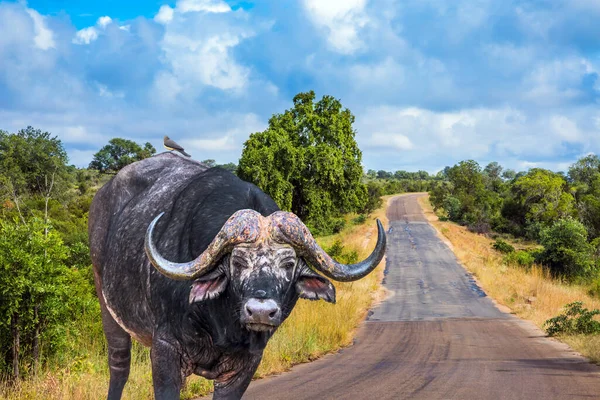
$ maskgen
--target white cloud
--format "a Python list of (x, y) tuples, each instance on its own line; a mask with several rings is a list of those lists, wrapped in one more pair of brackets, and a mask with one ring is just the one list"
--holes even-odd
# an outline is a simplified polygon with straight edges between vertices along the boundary
[(173, 18), (174, 10), (168, 5), (162, 5), (157, 13), (154, 18), (155, 21), (162, 24), (166, 24), (170, 22)]
[(94, 41), (98, 38), (98, 30), (94, 27), (88, 27), (80, 30), (76, 32), (75, 38), (73, 39), (73, 43), (78, 44), (89, 44)]
[(186, 148), (199, 150), (202, 151), (219, 151), (232, 150), (236, 148), (235, 144), (232, 139), (228, 135), (223, 137), (214, 139), (193, 139), (185, 141), (186, 145)]
[[(102, 16), (96, 21), (96, 25), (91, 27), (84, 28), (76, 32), (75, 38), (71, 41), (75, 44), (86, 45), (98, 39), (99, 36), (103, 30), (105, 30), (108, 25), (112, 23), (112, 18), (108, 16)], [(127, 31), (129, 30), (129, 25), (119, 27), (121, 29)]]
[(125, 97), (124, 93), (120, 91), (114, 92), (109, 90), (107, 86), (102, 84), (97, 83), (98, 93), (101, 97), (112, 98), (123, 98)]
[(236, 63), (230, 53), (230, 49), (236, 46), (240, 41), (239, 36), (223, 34), (196, 39), (192, 37), (167, 32), (162, 43), (163, 50), (176, 78), (191, 83), (199, 83), (225, 90), (240, 89), (246, 85), (249, 72), (246, 68)]
[(410, 139), (406, 136), (402, 134), (392, 133), (374, 133), (371, 137), (371, 144), (375, 147), (393, 148), (401, 150), (409, 150), (413, 148), (413, 145)]
[(37, 11), (26, 7), (26, 11), (32, 19), (34, 23), (34, 32), (35, 30), (34, 42), (37, 47), (43, 50), (47, 50), (56, 46), (53, 36), (53, 32), (47, 28), (45, 22), (44, 17), (40, 15)]
[(557, 59), (539, 63), (529, 74), (524, 77), (524, 83), (525, 87), (522, 93), (523, 99), (534, 103), (538, 105), (551, 106), (559, 106), (572, 101), (583, 95), (580, 84), (583, 78), (587, 74), (600, 74), (600, 71), (596, 70), (590, 61), (584, 58), (576, 57), (565, 57), (567, 58)]
[(430, 165), (432, 159), (439, 160), (452, 164), (464, 159), (487, 160), (519, 160), (523, 162), (533, 159), (537, 162), (548, 162), (558, 165), (556, 160), (568, 150), (567, 143), (586, 149), (594, 148), (597, 135), (593, 125), (598, 113), (590, 108), (587, 112), (571, 115), (556, 114), (530, 115), (524, 111), (511, 108), (487, 108), (465, 109), (454, 112), (437, 112), (420, 108), (408, 108), (384, 106), (369, 109), (357, 117), (357, 140), (365, 149), (365, 154), (379, 152), (379, 157), (384, 157), (383, 153), (391, 152), (395, 149), (406, 150), (401, 154), (404, 161), (422, 165)]
[(331, 47), (338, 52), (346, 54), (351, 54), (355, 52), (363, 46), (363, 44), (359, 37), (359, 32), (369, 21), (365, 8), (367, 0), (302, 0), (307, 13), (314, 24), (327, 32), (327, 39)]
[(97, 25), (101, 27), (102, 28), (106, 28), (106, 26), (113, 22), (112, 21), (111, 17), (107, 16), (101, 16), (97, 21)]
[(235, 60), (232, 51), (242, 40), (254, 35), (253, 31), (245, 27), (247, 23), (246, 14), (242, 11), (233, 13), (227, 4), (219, 1), (202, 1), (180, 0), (174, 9), (162, 7), (154, 19), (165, 24), (165, 34), (160, 44), (163, 54), (163, 62), (169, 71), (156, 77), (155, 88), (165, 88), (169, 94), (165, 100), (172, 99), (183, 92), (190, 97), (196, 96), (207, 86), (239, 94), (248, 85), (250, 70)]
[(219, 0), (179, 0), (176, 4), (176, 9), (182, 13), (193, 12), (197, 12), (220, 13), (232, 11), (228, 4), (223, 1)]
[(357, 84), (368, 86), (372, 86), (374, 82), (385, 82), (389, 85), (390, 82), (394, 82), (395, 85), (401, 84), (404, 80), (405, 76), (404, 67), (389, 56), (382, 62), (374, 65), (364, 64), (356, 64), (350, 67), (350, 72), (356, 85)]
[(555, 115), (550, 118), (550, 126), (557, 136), (569, 142), (575, 142), (581, 139), (581, 134), (575, 122), (568, 118), (564, 116), (560, 115)]

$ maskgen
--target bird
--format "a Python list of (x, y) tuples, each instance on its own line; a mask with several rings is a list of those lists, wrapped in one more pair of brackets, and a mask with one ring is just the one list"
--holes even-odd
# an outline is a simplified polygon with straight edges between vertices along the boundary
[(187, 153), (185, 152), (183, 147), (182, 147), (174, 141), (169, 138), (168, 136), (164, 136), (164, 147), (172, 152), (173, 150), (177, 151), (183, 155), (187, 157), (192, 157)]

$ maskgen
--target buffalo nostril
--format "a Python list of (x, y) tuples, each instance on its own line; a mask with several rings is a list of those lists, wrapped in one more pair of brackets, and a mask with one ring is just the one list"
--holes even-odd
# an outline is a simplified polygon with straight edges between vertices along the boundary
[(246, 303), (244, 308), (245, 310), (245, 314), (246, 322), (262, 324), (277, 325), (281, 321), (279, 321), (281, 313), (279, 305), (273, 299), (263, 299), (251, 298)]

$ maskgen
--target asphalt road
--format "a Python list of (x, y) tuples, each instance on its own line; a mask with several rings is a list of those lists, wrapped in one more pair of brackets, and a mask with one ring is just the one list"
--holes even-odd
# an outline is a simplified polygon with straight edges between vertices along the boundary
[(389, 297), (372, 311), (367, 321), (361, 325), (353, 346), (311, 363), (297, 366), (287, 373), (253, 382), (245, 394), (244, 399), (478, 399), (600, 399), (600, 369), (574, 353), (566, 346), (546, 337), (533, 325), (500, 311), (457, 262), (455, 256), (439, 238), (423, 216), (416, 200), (418, 195), (405, 195), (394, 199), (388, 211), (389, 223), (387, 263), (384, 285), (389, 291)]

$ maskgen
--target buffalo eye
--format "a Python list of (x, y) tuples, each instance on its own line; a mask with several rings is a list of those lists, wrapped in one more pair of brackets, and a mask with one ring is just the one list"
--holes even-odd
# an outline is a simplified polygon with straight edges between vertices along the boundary
[(231, 260), (232, 265), (236, 268), (241, 269), (245, 269), (249, 268), (249, 266), (247, 260), (241, 257), (237, 256), (233, 256)]
[(292, 258), (286, 258), (280, 263), (280, 267), (284, 269), (291, 269), (295, 267), (296, 263), (296, 259)]

